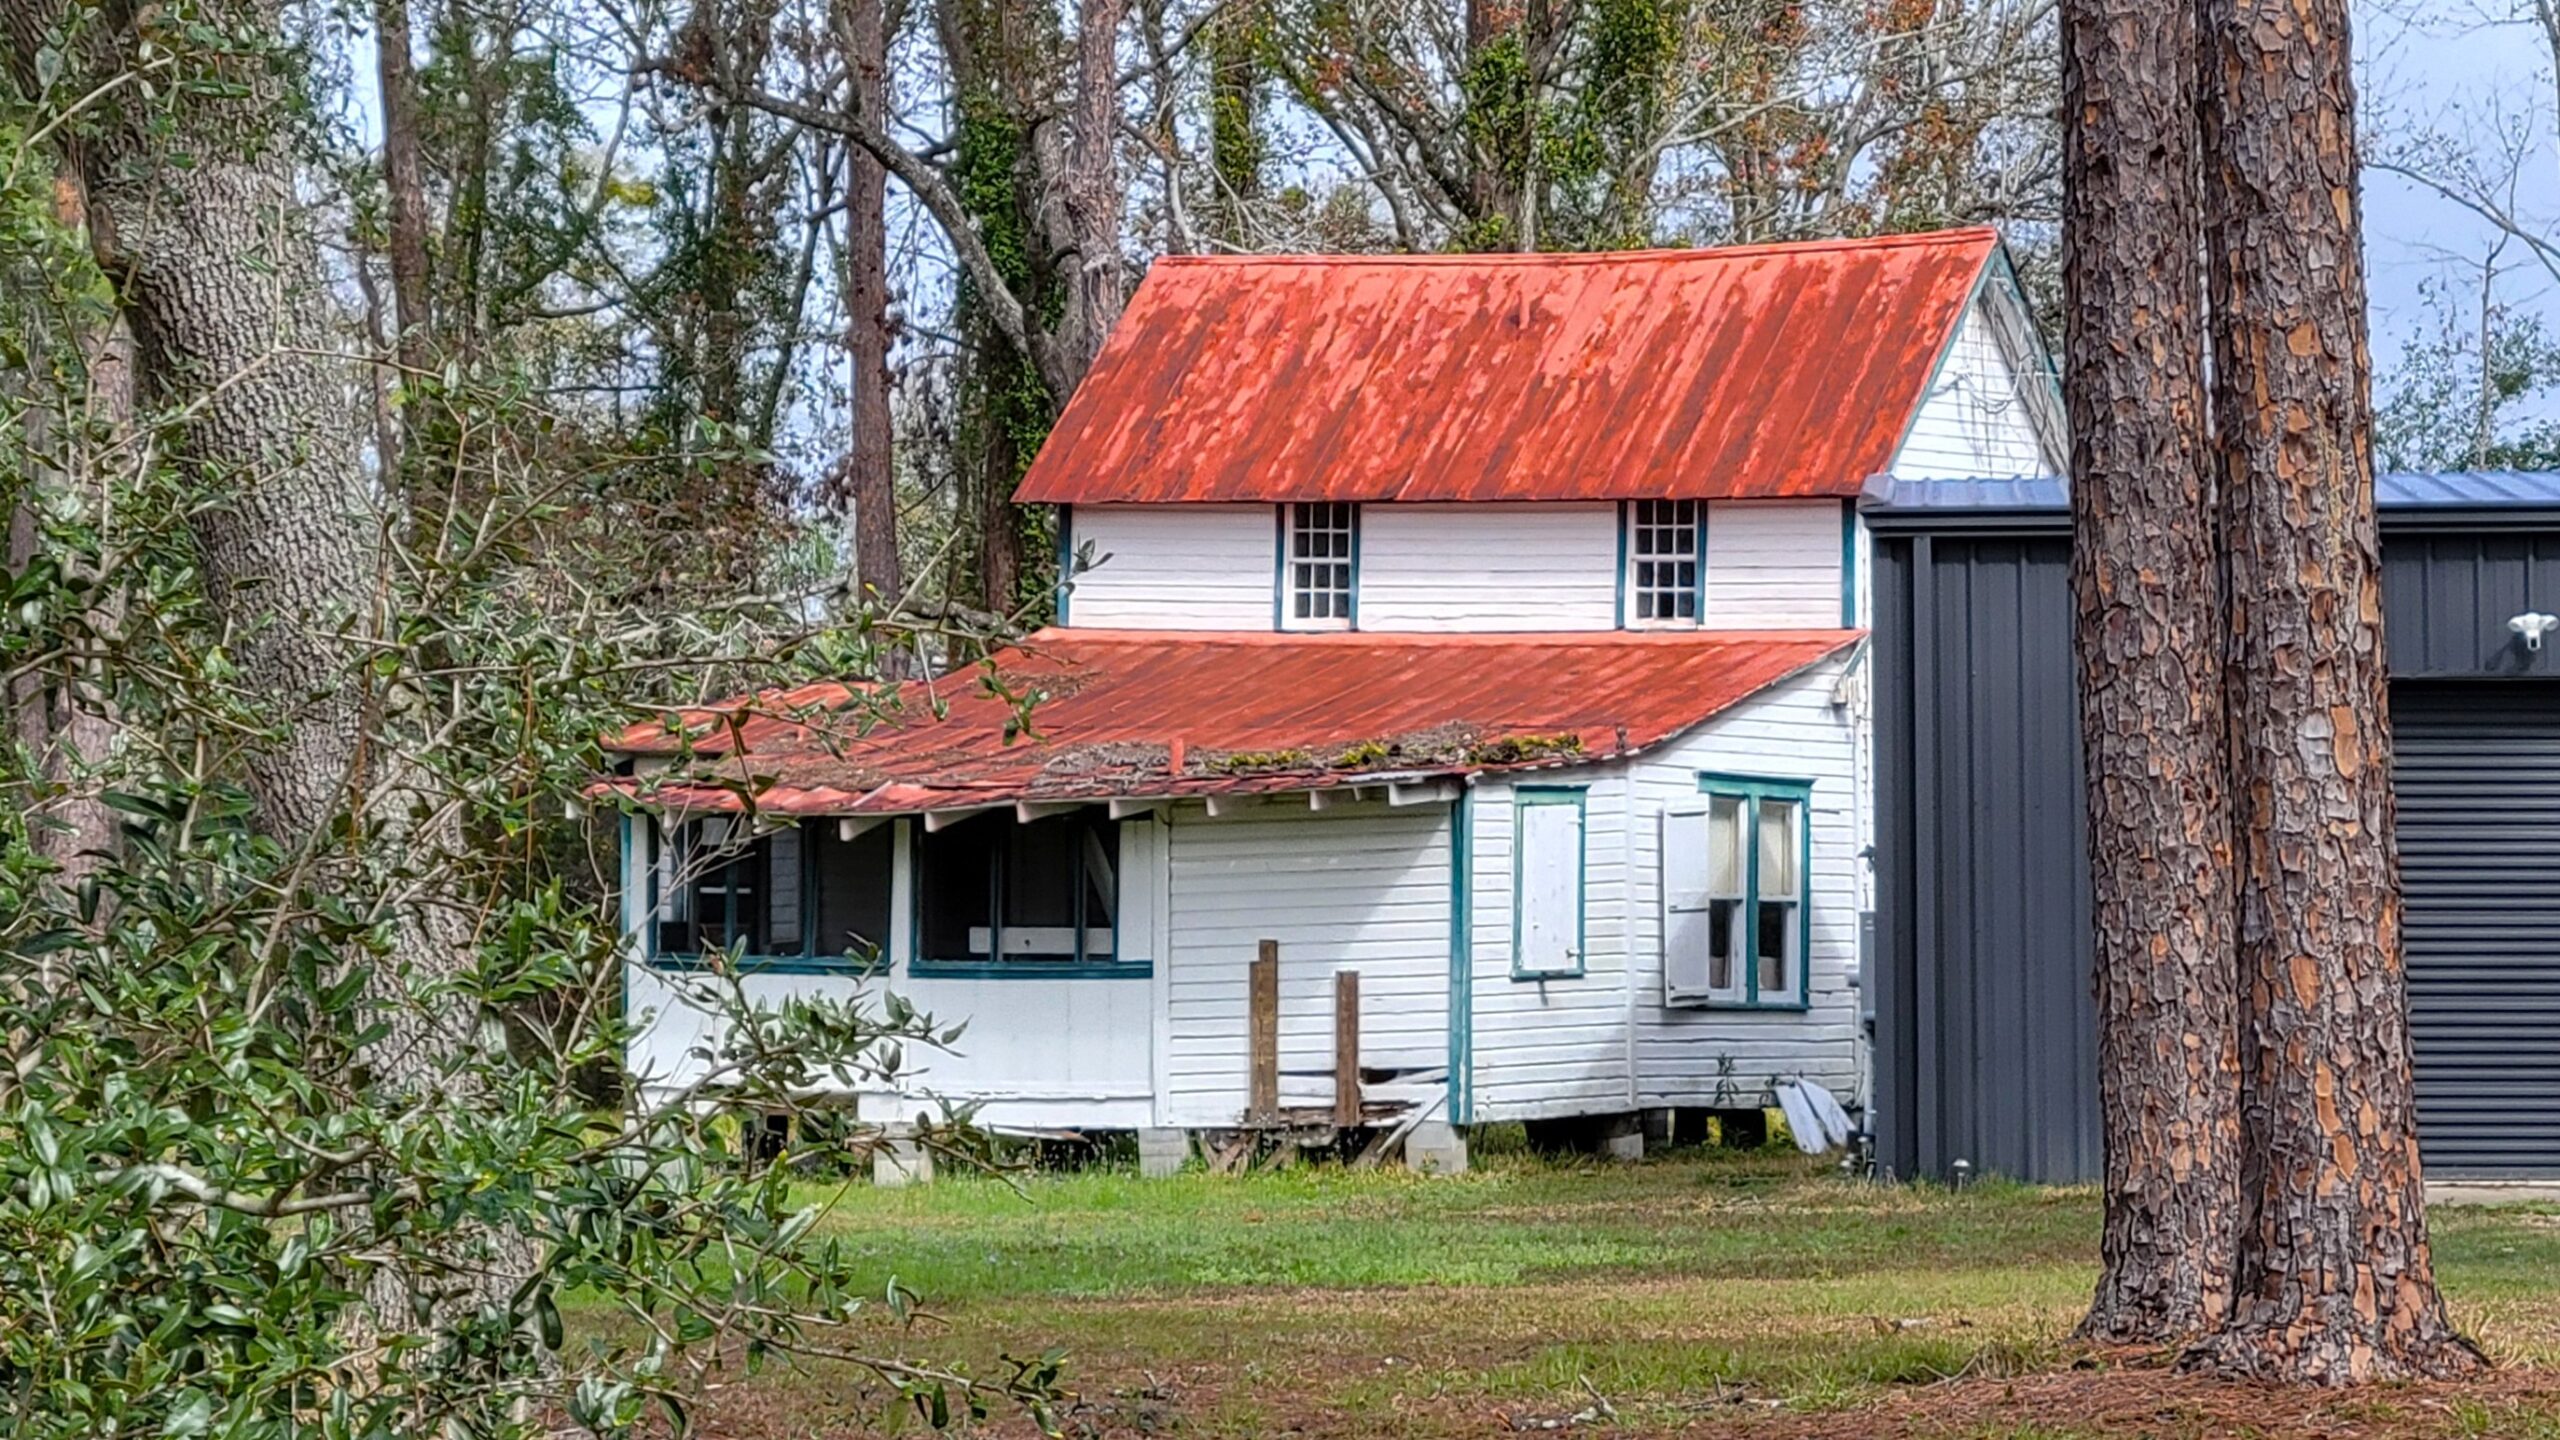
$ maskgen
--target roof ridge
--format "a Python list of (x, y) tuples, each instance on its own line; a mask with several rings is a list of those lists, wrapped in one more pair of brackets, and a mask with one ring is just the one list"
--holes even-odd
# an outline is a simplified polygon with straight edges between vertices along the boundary
[(1166, 645), (1302, 646), (1336, 648), (1395, 645), (1459, 648), (1484, 648), (1507, 645), (1577, 646), (1608, 645), (1676, 645), (1781, 639), (1811, 640), (1824, 635), (1845, 636), (1859, 632), (1844, 628), (1713, 628), (1640, 630), (1611, 629), (1436, 632), (1432, 631), (1221, 631), (1069, 626), (1046, 627), (1015, 642), (1006, 649), (1054, 648), (1078, 643)]
[(1809, 240), (1756, 242), (1723, 246), (1663, 247), (1606, 251), (1546, 252), (1342, 252), (1262, 254), (1165, 254), (1153, 263), (1194, 267), (1301, 266), (1318, 267), (1374, 264), (1399, 267), (1482, 266), (1505, 268), (1558, 267), (1637, 262), (1666, 262), (1832, 251), (1858, 251), (1928, 245), (1953, 245), (1998, 241), (1997, 228), (1986, 225), (1865, 237), (1833, 237)]

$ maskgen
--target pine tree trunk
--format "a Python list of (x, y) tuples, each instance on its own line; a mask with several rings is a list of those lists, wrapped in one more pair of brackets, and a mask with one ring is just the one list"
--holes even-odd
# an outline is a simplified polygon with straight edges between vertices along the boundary
[(2167, 1344), (2218, 1325), (2228, 1308), (2239, 1167), (2237, 1012), (2218, 533), (2208, 469), (2195, 139), (2196, 42), (2193, 11), (2135, 0), (2068, 0), (2062, 12), (2065, 140), (2065, 389), (2072, 431), (2073, 580), (2093, 880), (2105, 1175), (2101, 1278), (2080, 1334), (2107, 1344)]
[[(853, 510), (857, 580), (886, 603), (894, 603), (904, 589), (898, 547), (889, 361), (892, 340), (886, 253), (885, 171), (876, 158), (859, 146), (850, 147), (848, 207), (847, 344), (852, 374), (852, 434), (843, 491)], [(886, 124), (886, 0), (847, 0), (842, 30), (856, 109), (875, 123)]]
[(2202, 129), (2217, 430), (2231, 607), (2229, 690), (2238, 843), (2244, 1169), (2233, 1317), (2190, 1361), (2228, 1374), (2327, 1384), (2464, 1373), (2484, 1362), (2449, 1323), (2432, 1274), (2416, 1133), (2390, 782), (2391, 750), (2369, 439), (2369, 376), (2347, 0), (2205, 0)]

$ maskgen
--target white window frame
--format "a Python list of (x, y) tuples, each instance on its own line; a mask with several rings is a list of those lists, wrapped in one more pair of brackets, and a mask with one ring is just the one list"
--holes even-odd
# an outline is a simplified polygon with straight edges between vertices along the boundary
[[(1629, 629), (1695, 629), (1704, 624), (1707, 508), (1704, 501), (1663, 499), (1626, 501), (1622, 513), (1624, 624)], [(1670, 615), (1648, 615), (1644, 613), (1657, 596), (1665, 602)], [(1667, 567), (1674, 577), (1671, 584), (1662, 584), (1658, 571)], [(1689, 582), (1683, 586), (1676, 577), (1685, 565)], [(1684, 599), (1688, 614), (1678, 614)], [(1687, 548), (1678, 545), (1685, 531)]]
[[(1280, 506), (1279, 519), (1277, 593), (1275, 597), (1277, 628), (1289, 631), (1343, 631), (1357, 628), (1360, 506), (1349, 502), (1293, 502)], [(1312, 584), (1321, 571), (1324, 584)], [(1331, 583), (1338, 572), (1340, 584)]]

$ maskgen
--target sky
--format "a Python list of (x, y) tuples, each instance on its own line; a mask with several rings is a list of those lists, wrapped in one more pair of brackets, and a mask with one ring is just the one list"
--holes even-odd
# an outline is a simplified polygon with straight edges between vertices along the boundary
[[(2469, 147), (2501, 125), (2518, 126), (2529, 136), (2516, 207), (2539, 233), (2560, 242), (2560, 110), (2555, 108), (2550, 49), (2531, 22), (2532, 0), (2353, 0), (2361, 117), (2373, 159), (2395, 138), (2432, 132)], [(2380, 388), (2387, 388), (2396, 359), (2413, 336), (2438, 324), (2425, 301), (2428, 282), (2452, 285), (2467, 298), (2477, 283), (2478, 263), (2497, 239), (2497, 228), (2419, 183), (2369, 164), (2364, 177), (2364, 214), (2372, 336)], [(2541, 315), (2560, 333), (2560, 281), (2511, 243), (2497, 293), (2510, 308)], [(360, 134), (378, 135), (371, 36), (359, 22), (349, 37), (349, 122)]]
[[(2531, 10), (2529, 0), (2359, 0), (2356, 33), (2362, 105), (2370, 150), (2380, 155), (2386, 132), (2411, 133), (2423, 128), (2475, 136), (2503, 121), (2531, 125), (2517, 207), (2544, 235), (2560, 238), (2560, 117), (2554, 116), (2549, 52), (2533, 27), (2502, 17)], [(2498, 235), (2495, 227), (2417, 183), (2374, 167), (2364, 175), (2364, 206), (2372, 327), (2379, 368), (2385, 372), (2410, 333), (2429, 322), (2421, 287), (2432, 277), (2467, 286)], [(2508, 257), (2514, 266), (2499, 288), (2506, 304), (2546, 316), (2560, 329), (2560, 285), (2511, 244)]]

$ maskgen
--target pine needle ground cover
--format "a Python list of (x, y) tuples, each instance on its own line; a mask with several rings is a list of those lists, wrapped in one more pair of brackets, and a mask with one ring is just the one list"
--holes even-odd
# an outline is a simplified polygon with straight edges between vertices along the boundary
[[(813, 1186), (824, 1232), (877, 1255), (882, 1291), (894, 1281), (921, 1296), (921, 1314), (883, 1344), (992, 1375), (1055, 1359), (1078, 1398), (1062, 1417), (1069, 1435), (1432, 1437), (1532, 1433), (2009, 1437), (2146, 1436), (2549, 1436), (2560, 1440), (2560, 1207), (2439, 1208), (2437, 1254), (2458, 1318), (2503, 1364), (2495, 1378), (2472, 1386), (2378, 1388), (2344, 1394), (2265, 1391), (2175, 1376), (2162, 1356), (2079, 1352), (2065, 1343), (2095, 1277), (2096, 1194), (1988, 1183), (1962, 1191), (1853, 1184), (1792, 1157), (1689, 1153), (1629, 1167), (1480, 1155), (1475, 1174), (1437, 1179), (1316, 1167), (1237, 1179), (1194, 1174), (1153, 1182), (1120, 1172), (953, 1179), (909, 1190)], [(730, 1377), (696, 1417), (704, 1433), (740, 1440), (869, 1433), (881, 1427), (881, 1399), (847, 1371), (778, 1364)]]

